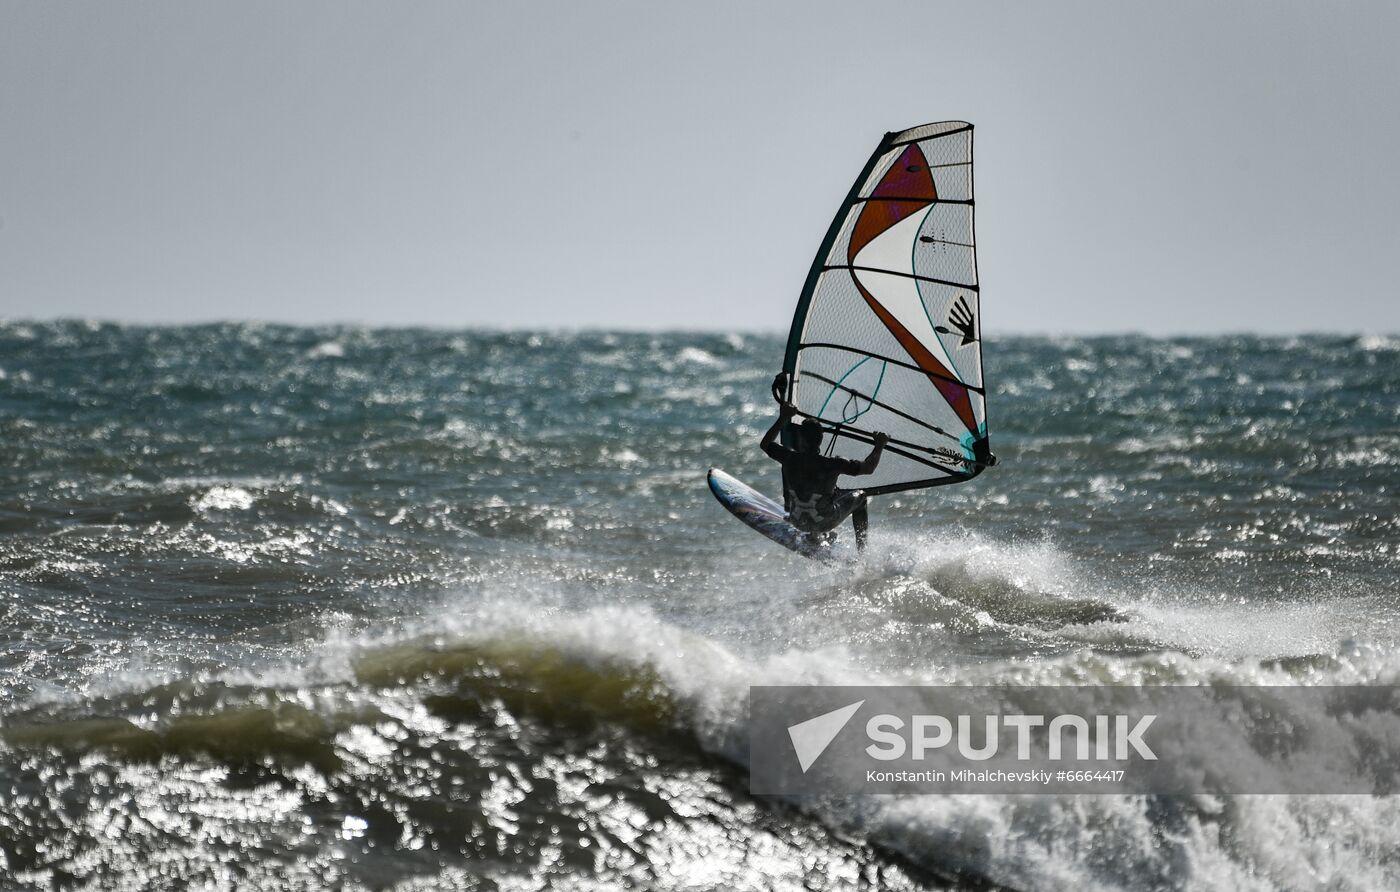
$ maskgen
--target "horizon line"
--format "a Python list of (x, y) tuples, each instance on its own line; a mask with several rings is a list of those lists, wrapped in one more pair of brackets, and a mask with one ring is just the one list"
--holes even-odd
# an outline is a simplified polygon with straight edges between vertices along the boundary
[[(274, 319), (224, 318), (161, 321), (131, 320), (94, 316), (14, 317), (0, 316), (0, 326), (78, 324), (131, 328), (170, 329), (227, 326), (254, 326), (308, 329), (325, 328), (402, 331), (423, 330), (445, 332), (470, 332), (512, 334), (654, 334), (736, 335), (786, 337), (786, 329), (697, 326), (619, 327), (602, 325), (530, 326), (488, 323), (462, 323), (422, 322), (380, 323), (361, 320), (291, 321)], [(1133, 336), (1154, 339), (1238, 337), (1400, 337), (1400, 331), (1332, 328), (1282, 331), (1254, 330), (1245, 329), (1154, 331), (1131, 328), (1117, 329), (1005, 329), (990, 335), (991, 340), (1007, 337), (1084, 338)]]

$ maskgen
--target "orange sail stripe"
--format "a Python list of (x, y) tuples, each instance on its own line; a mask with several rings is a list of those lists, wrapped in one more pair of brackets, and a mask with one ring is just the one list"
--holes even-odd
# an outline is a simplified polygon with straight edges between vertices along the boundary
[(924, 209), (937, 198), (936, 187), (925, 156), (917, 144), (911, 144), (890, 167), (872, 193), (872, 197), (907, 197), (911, 201), (885, 201), (867, 202), (863, 206), (851, 236), (847, 254), (849, 263), (875, 237), (907, 217)]
[[(896, 197), (913, 199), (908, 201), (881, 201), (865, 203), (854, 226), (847, 250), (848, 263), (853, 263), (859, 251), (886, 230), (910, 216), (924, 210), (937, 199), (936, 187), (925, 156), (917, 144), (910, 144), (888, 169), (872, 192), (872, 197)], [(906, 328), (856, 280), (857, 287), (866, 302), (896, 338), (917, 365), (931, 374), (930, 380), (970, 431), (977, 432), (977, 427), (968, 390), (956, 381), (957, 376), (949, 370)]]

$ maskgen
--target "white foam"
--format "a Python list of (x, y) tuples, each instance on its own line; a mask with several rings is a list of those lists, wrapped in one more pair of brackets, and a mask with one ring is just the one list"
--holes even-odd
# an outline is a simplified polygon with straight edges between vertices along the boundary
[[(940, 870), (959, 869), (1017, 888), (1130, 889), (1150, 880), (1176, 888), (1265, 889), (1342, 882), (1341, 888), (1394, 888), (1400, 881), (1400, 865), (1377, 856), (1390, 848), (1389, 828), (1400, 818), (1400, 798), (1347, 797), (909, 796), (874, 796), (794, 803), (836, 828), (861, 833), (926, 865)], [(496, 605), (485, 613), (432, 621), (419, 630), (472, 638), (526, 635), (578, 659), (648, 666), (689, 710), (692, 728), (706, 748), (740, 764), (748, 764), (747, 688), (759, 684), (877, 684), (895, 681), (864, 669), (840, 648), (811, 652), (792, 650), (758, 659), (745, 657), (714, 641), (667, 623), (647, 610), (610, 607), (576, 612), (530, 610), (520, 605)], [(1195, 659), (1179, 655), (1143, 657), (1077, 656), (1044, 665), (1045, 673), (1024, 683), (1045, 683), (1047, 674), (1083, 681), (1084, 659), (1100, 661), (1118, 684), (1163, 683), (1163, 664), (1173, 667), (1176, 683), (1280, 684), (1280, 670), (1245, 667), (1215, 658)], [(1400, 665), (1393, 657), (1360, 672), (1361, 677), (1393, 677)], [(1354, 663), (1336, 677), (1359, 681)]]
[[(623, 606), (624, 591), (609, 592), (610, 607), (570, 608), (578, 596), (556, 566), (542, 564), (535, 571), (487, 574), (480, 587), (429, 605), (391, 630), (366, 635), (347, 625), (334, 629), (296, 662), (226, 673), (226, 680), (301, 688), (330, 681), (353, 685), (355, 659), (368, 650), (413, 640), (448, 646), (458, 642), (526, 639), (590, 665), (630, 665), (652, 671), (680, 705), (686, 723), (705, 749), (741, 766), (748, 765), (748, 687), (763, 684), (886, 684), (903, 682), (1138, 685), (1183, 684), (1394, 684), (1400, 677), (1400, 659), (1395, 648), (1340, 640), (1348, 625), (1323, 606), (1256, 605), (1156, 596), (1138, 600), (1129, 623), (1100, 623), (1059, 633), (1114, 641), (1137, 635), (1164, 643), (1161, 651), (1127, 656), (1085, 648), (1051, 658), (1024, 658), (932, 669), (918, 666), (912, 677), (874, 670), (857, 642), (842, 644), (840, 630), (821, 646), (745, 648), (722, 631), (704, 632), (700, 620), (681, 624), (643, 606)], [(936, 870), (960, 869), (1013, 888), (1093, 890), (1142, 888), (1241, 889), (1329, 887), (1363, 889), (1400, 887), (1400, 863), (1381, 856), (1392, 848), (1391, 830), (1400, 820), (1400, 797), (1158, 797), (988, 796), (851, 797), (793, 804), (834, 828), (868, 837)], [(969, 597), (955, 587), (989, 581), (1014, 584), (1028, 592), (1081, 597), (1088, 589), (1083, 572), (1050, 542), (1009, 545), (971, 536), (951, 535), (940, 541), (886, 539), (855, 572), (785, 562), (772, 582), (752, 568), (742, 584), (762, 587), (778, 624), (808, 610), (802, 599), (825, 585), (845, 599), (860, 586), (872, 586), (891, 600), (929, 596), (928, 576), (952, 583), (944, 598)], [(1309, 668), (1289, 670), (1256, 657), (1309, 651), (1334, 654)], [(742, 596), (716, 584), (713, 599)], [(942, 658), (931, 652), (928, 667)]]
[(210, 511), (225, 511), (246, 510), (252, 507), (255, 501), (253, 495), (247, 490), (240, 487), (227, 485), (217, 485), (207, 491), (195, 501), (194, 506), (196, 510), (202, 513)]
[(342, 344), (332, 340), (330, 341), (324, 341), (318, 344), (306, 351), (306, 357), (311, 359), (328, 358), (339, 358), (345, 356), (345, 349)]
[(700, 348), (688, 346), (683, 348), (676, 354), (676, 358), (679, 362), (705, 366), (717, 366), (723, 364), (714, 355)]

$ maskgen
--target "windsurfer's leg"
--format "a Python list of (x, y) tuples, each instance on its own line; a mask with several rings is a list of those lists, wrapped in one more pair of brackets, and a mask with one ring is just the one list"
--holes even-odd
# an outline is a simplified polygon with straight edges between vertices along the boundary
[(866, 500), (861, 498), (856, 508), (852, 511), (851, 515), (858, 551), (863, 551), (866, 545), (868, 534), (868, 517)]

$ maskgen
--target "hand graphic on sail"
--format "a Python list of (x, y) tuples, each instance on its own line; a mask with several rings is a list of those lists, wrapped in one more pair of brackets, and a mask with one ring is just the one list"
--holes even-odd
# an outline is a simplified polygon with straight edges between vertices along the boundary
[[(966, 346), (976, 340), (974, 322), (971, 310), (964, 297), (960, 295), (950, 309), (948, 322), (962, 335), (962, 343), (958, 346)], [(935, 331), (945, 334), (952, 334), (953, 331), (943, 326), (936, 326)]]

